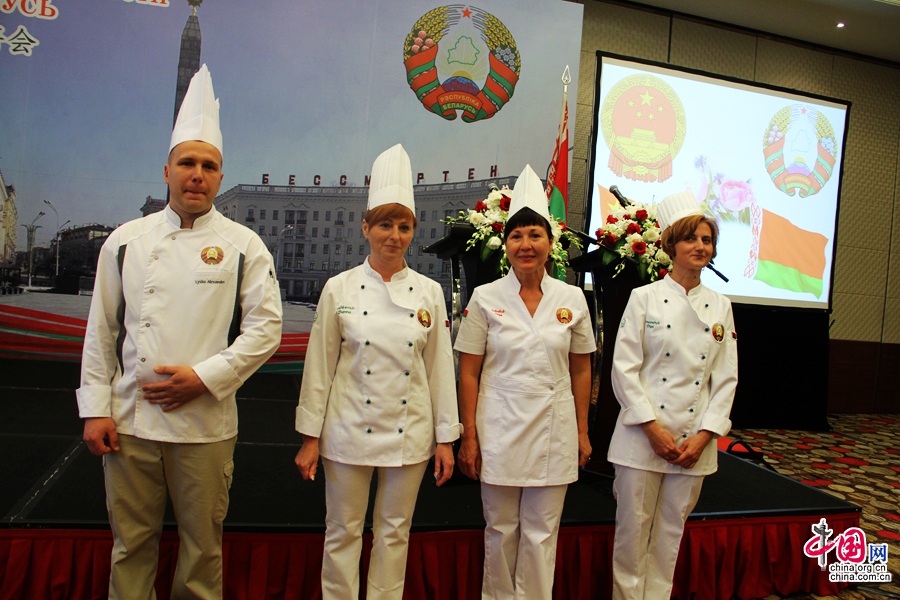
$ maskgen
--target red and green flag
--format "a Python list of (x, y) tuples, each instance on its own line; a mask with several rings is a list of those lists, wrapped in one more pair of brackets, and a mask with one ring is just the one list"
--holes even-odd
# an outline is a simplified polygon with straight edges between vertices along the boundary
[(566, 223), (568, 203), (568, 149), (569, 145), (568, 126), (567, 92), (564, 92), (561, 118), (556, 142), (548, 171), (546, 189), (549, 205), (549, 211), (556, 221), (562, 223)]
[(819, 298), (823, 291), (823, 278), (827, 264), (826, 251), (828, 240), (823, 234), (802, 229), (783, 217), (767, 210), (754, 206), (752, 217), (753, 246), (751, 250), (751, 258), (744, 276), (761, 281), (773, 287), (792, 291), (810, 293)]

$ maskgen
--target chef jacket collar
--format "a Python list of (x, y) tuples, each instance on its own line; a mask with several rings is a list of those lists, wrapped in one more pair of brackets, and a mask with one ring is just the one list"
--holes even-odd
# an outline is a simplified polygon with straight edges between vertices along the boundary
[[(196, 218), (193, 222), (192, 229), (196, 229), (204, 227), (211, 221), (216, 212), (216, 208), (213, 205), (208, 212), (201, 216)], [(164, 210), (166, 218), (170, 225), (177, 229), (180, 229), (182, 221), (180, 216), (172, 209), (170, 204), (167, 204)]]
[(684, 287), (669, 276), (668, 276), (663, 279), (664, 284), (682, 295), (691, 296), (700, 294), (704, 288), (703, 284), (700, 283), (689, 291), (686, 292)]
[[(364, 271), (368, 276), (376, 279), (379, 281), (383, 281), (382, 276), (371, 267), (367, 256), (363, 264)], [(392, 282), (401, 281), (407, 278), (409, 271), (408, 266), (404, 258), (404, 265), (402, 269), (396, 273), (392, 275), (391, 280)]]
[[(517, 294), (521, 289), (521, 285), (512, 268), (509, 271), (503, 279), (510, 290)], [(549, 284), (550, 278), (545, 269), (541, 281), (541, 289), (543, 293), (547, 293), (547, 288)]]

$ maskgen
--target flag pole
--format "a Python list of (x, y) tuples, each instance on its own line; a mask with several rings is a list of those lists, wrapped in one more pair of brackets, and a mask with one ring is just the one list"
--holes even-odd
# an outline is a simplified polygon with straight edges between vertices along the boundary
[[(568, 86), (571, 82), (571, 78), (569, 65), (567, 64), (561, 77), (564, 88), (563, 94), (560, 117), (557, 133), (557, 145), (554, 151), (550, 164), (548, 165), (547, 176), (546, 194), (549, 200), (553, 187), (553, 181), (555, 178), (555, 168), (558, 162), (560, 149), (559, 146), (564, 127), (568, 128), (567, 117), (567, 98)], [(565, 152), (568, 152), (568, 148), (565, 148)]]

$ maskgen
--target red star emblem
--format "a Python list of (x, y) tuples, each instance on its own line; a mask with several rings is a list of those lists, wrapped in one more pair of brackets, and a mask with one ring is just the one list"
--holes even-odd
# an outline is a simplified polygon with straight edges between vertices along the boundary
[(463, 17), (468, 18), (472, 17), (471, 16), (471, 11), (467, 6), (462, 12)]

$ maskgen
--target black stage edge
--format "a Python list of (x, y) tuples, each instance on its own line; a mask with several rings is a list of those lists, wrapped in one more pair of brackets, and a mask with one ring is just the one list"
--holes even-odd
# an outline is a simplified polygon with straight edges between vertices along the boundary
[[(78, 366), (32, 361), (2, 361), (0, 373), (0, 451), (5, 458), (0, 464), (0, 528), (108, 528), (100, 459), (89, 454), (83, 444), (74, 391), (78, 377)], [(293, 429), (298, 383), (296, 378), (283, 375), (256, 375), (239, 391), (239, 432), (235, 458), (236, 467), (226, 527), (228, 531), (314, 533), (324, 532), (324, 474), (315, 482), (302, 481), (292, 461), (300, 445), (300, 436)], [(835, 514), (860, 512), (856, 506), (731, 455), (719, 453), (719, 472), (707, 478), (692, 520)], [(483, 528), (479, 484), (458, 474), (443, 488), (435, 488), (430, 469), (424, 478), (413, 521), (413, 531), (439, 531)], [(569, 487), (563, 515), (563, 526), (608, 525), (614, 523), (615, 506), (611, 477), (583, 472), (579, 481)], [(174, 524), (169, 512), (169, 526)]]

